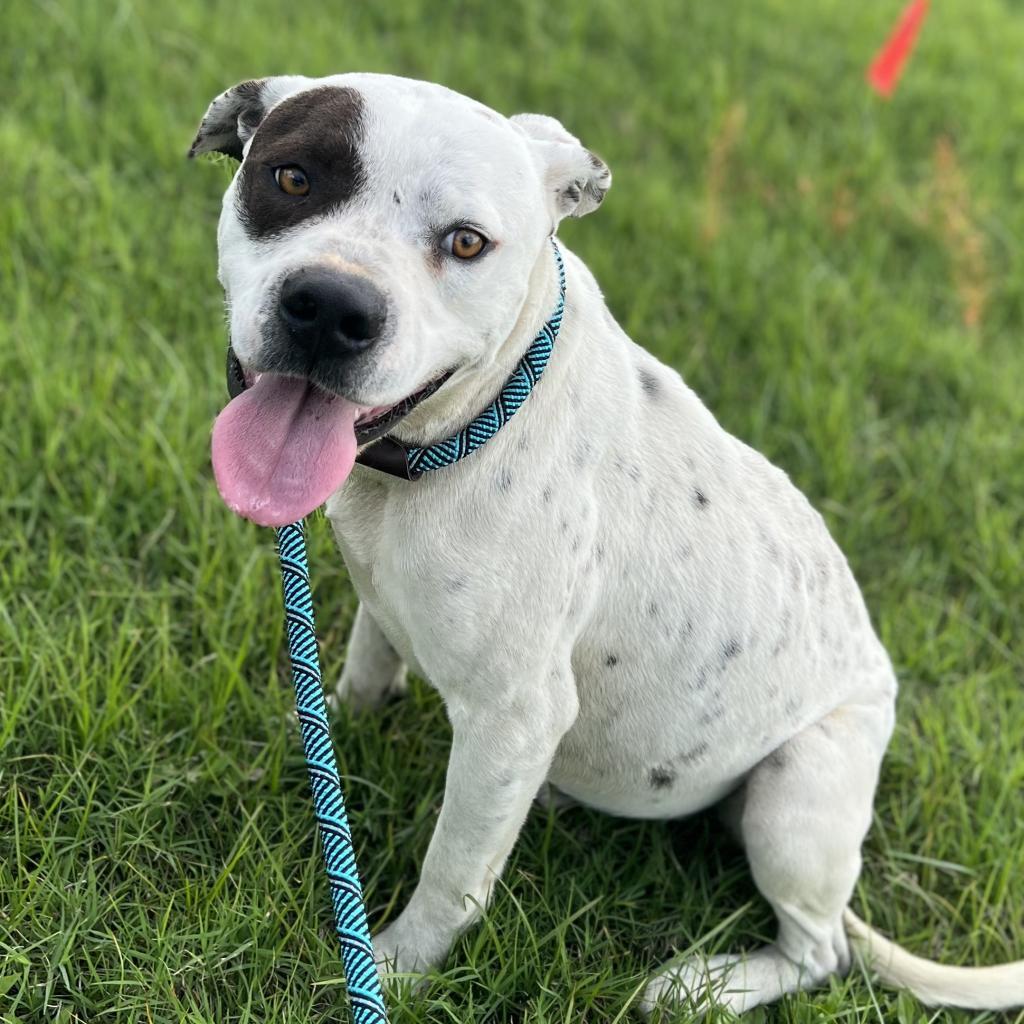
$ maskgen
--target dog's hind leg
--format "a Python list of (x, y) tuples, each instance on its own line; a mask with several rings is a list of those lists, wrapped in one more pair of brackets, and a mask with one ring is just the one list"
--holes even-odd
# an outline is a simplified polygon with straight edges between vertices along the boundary
[(860, 847), (870, 824), (879, 766), (893, 724), (891, 696), (880, 696), (877, 703), (843, 706), (789, 740), (753, 770), (745, 785), (738, 824), (756, 884), (778, 916), (777, 941), (748, 954), (695, 957), (663, 969), (649, 982), (641, 1008), (650, 1012), (656, 1003), (689, 1005), (699, 1010), (712, 1003), (739, 1013), (788, 993), (817, 985), (836, 972), (845, 972), (851, 962), (842, 914), (850, 898), (861, 867)]
[(393, 697), (403, 694), (407, 688), (407, 668), (365, 606), (360, 602), (355, 618), (343, 670), (335, 691), (328, 702), (335, 708), (346, 703), (355, 713), (377, 707)]

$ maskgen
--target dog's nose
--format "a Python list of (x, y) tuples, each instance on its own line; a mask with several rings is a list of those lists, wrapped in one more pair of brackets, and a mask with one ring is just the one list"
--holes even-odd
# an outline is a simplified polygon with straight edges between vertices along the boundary
[(329, 357), (350, 357), (366, 350), (379, 339), (386, 319), (387, 305), (384, 295), (366, 278), (321, 267), (302, 268), (288, 276), (282, 285), (279, 301), (279, 316), (294, 341), (316, 358)]

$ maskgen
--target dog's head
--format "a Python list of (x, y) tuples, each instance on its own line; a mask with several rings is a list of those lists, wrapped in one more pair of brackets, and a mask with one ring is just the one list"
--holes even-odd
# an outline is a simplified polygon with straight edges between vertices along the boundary
[[(230, 404), (214, 429), (214, 462), (222, 492), (235, 510), (269, 526), (300, 517), (322, 502), (351, 472), (358, 426), (419, 394), (450, 372), (486, 362), (510, 333), (525, 302), (530, 274), (562, 216), (580, 216), (598, 207), (611, 181), (607, 167), (552, 118), (529, 114), (508, 118), (439, 85), (378, 75), (351, 73), (318, 80), (289, 76), (240, 83), (212, 101), (189, 154), (219, 151), (242, 161), (224, 197), (219, 229), (219, 276), (227, 297), (232, 345), (252, 387)], [(296, 483), (317, 475), (316, 486)]]

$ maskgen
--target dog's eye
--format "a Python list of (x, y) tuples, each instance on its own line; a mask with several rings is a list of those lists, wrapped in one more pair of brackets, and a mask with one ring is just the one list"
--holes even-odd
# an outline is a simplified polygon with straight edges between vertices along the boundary
[(274, 172), (275, 179), (280, 189), (288, 195), (297, 196), (304, 196), (309, 193), (310, 189), (309, 181), (304, 171), (296, 166), (290, 165), (277, 168)]
[(445, 249), (459, 259), (465, 260), (473, 259), (482, 253), (488, 241), (478, 232), (470, 228), (462, 227), (449, 233), (444, 242)]

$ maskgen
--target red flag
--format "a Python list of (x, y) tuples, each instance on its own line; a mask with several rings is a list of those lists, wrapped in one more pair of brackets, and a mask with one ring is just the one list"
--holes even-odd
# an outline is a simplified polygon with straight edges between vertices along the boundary
[(867, 78), (871, 86), (883, 97), (889, 97), (895, 90), (929, 7), (929, 0), (913, 0), (905, 8), (894, 30), (868, 69)]

